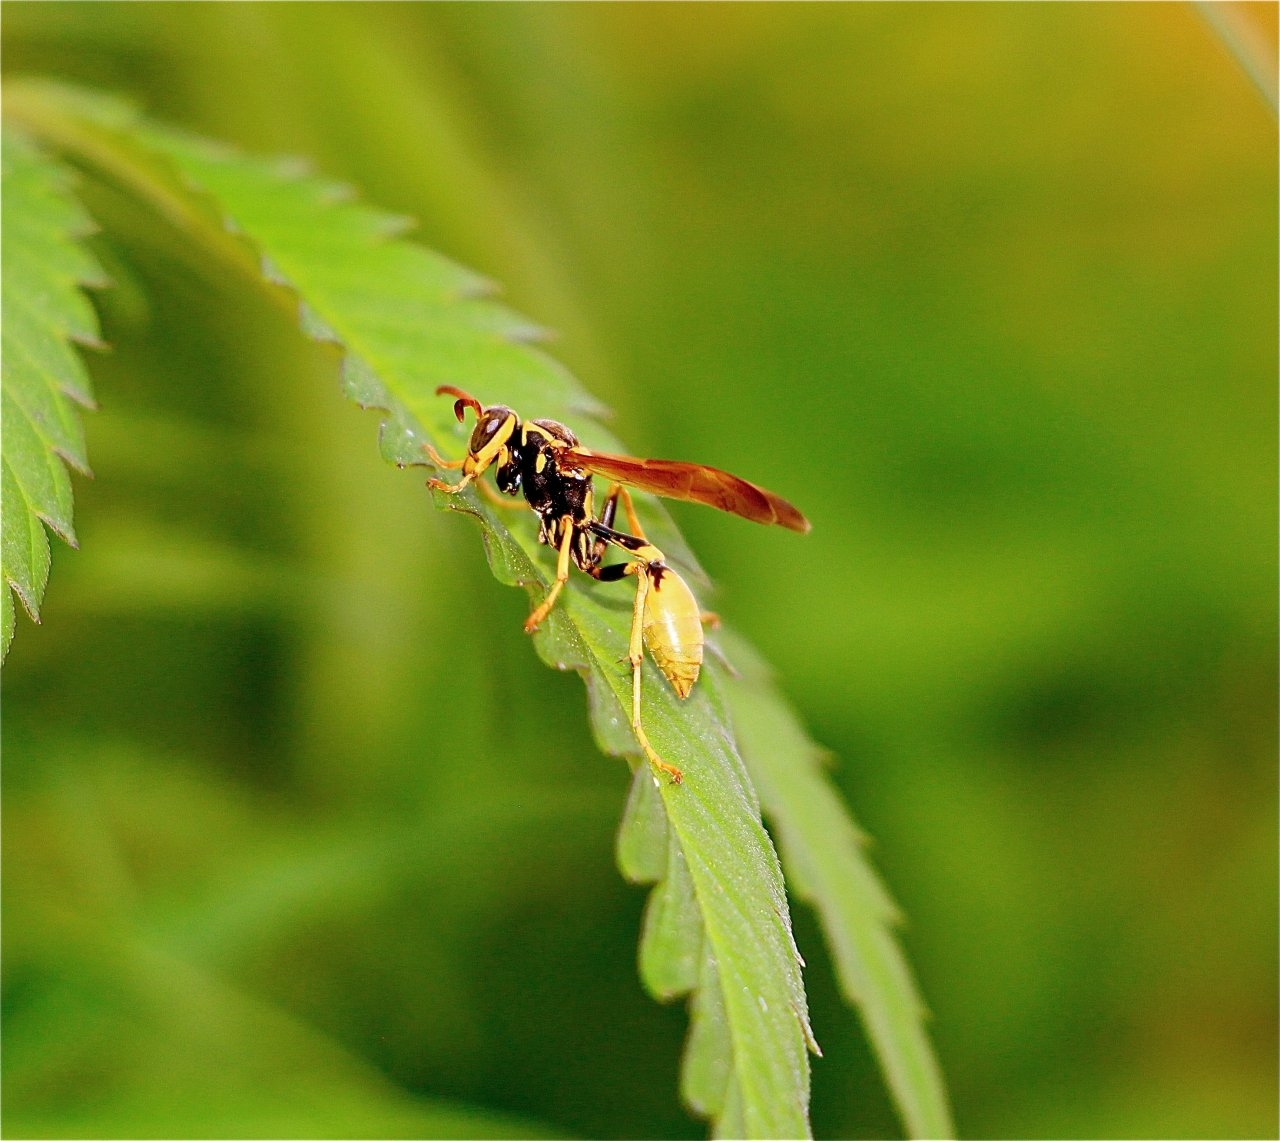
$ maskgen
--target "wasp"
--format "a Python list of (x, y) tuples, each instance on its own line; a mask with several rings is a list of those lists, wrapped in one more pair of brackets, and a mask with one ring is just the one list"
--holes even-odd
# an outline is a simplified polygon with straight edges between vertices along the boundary
[[(556, 579), (523, 625), (532, 634), (549, 615), (574, 566), (599, 581), (610, 582), (634, 576), (636, 584), (628, 657), (632, 673), (631, 727), (649, 763), (679, 784), (682, 771), (662, 760), (647, 738), (641, 719), (642, 662), (645, 648), (680, 699), (687, 697), (697, 679), (703, 660), (703, 622), (713, 618), (701, 612), (692, 591), (645, 535), (635, 511), (629, 486), (668, 498), (702, 503), (763, 524), (777, 524), (801, 533), (811, 529), (808, 520), (788, 501), (739, 477), (706, 465), (603, 453), (583, 447), (569, 427), (550, 419), (523, 420), (512, 408), (499, 404), (486, 406), (459, 388), (441, 385), (435, 394), (453, 396), (456, 420), (465, 424), (467, 409), (477, 417), (464, 459), (447, 460), (428, 443), (424, 448), (437, 468), (462, 472), (454, 485), (433, 477), (428, 486), (455, 495), (474, 481), (487, 497), (504, 508), (521, 506), (501, 497), (522, 497), (539, 519), (539, 541), (557, 551)], [(613, 481), (597, 513), (593, 483), (596, 473)], [(627, 562), (605, 565), (605, 555), (613, 547), (629, 557)], [(624, 509), (629, 532), (614, 528), (618, 504)], [(492, 467), (497, 491), (480, 479)]]

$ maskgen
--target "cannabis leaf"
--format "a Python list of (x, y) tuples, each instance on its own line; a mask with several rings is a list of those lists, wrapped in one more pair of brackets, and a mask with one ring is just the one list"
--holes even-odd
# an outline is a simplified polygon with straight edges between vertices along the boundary
[[(686, 1102), (727, 1136), (807, 1136), (808, 1060), (813, 1041), (778, 860), (760, 817), (761, 804), (775, 827), (796, 891), (817, 907), (847, 999), (860, 1008), (905, 1123), (913, 1136), (946, 1136), (952, 1129), (939, 1072), (923, 1026), (923, 1008), (890, 928), (897, 914), (861, 850), (858, 835), (816, 762), (817, 754), (750, 648), (726, 630), (721, 645), (737, 671), (712, 658), (691, 698), (680, 703), (646, 661), (646, 727), (659, 753), (686, 772), (684, 785), (656, 784), (643, 762), (636, 770), (618, 841), (618, 863), (629, 880), (653, 884), (641, 939), (640, 970), (647, 988), (661, 1000), (690, 995), (691, 1028), (680, 1083)], [(275, 286), (310, 336), (341, 348), (343, 388), (355, 402), (385, 410), (381, 450), (397, 465), (421, 465), (426, 441), (449, 454), (461, 454), (465, 438), (435, 386), (456, 383), (480, 398), (571, 422), (590, 448), (620, 447), (599, 422), (600, 408), (559, 364), (536, 348), (539, 328), (490, 299), (484, 279), (399, 236), (404, 221), (357, 204), (347, 188), (312, 177), (299, 164), (257, 160), (143, 121), (113, 100), (47, 88), (26, 88), (18, 100), (19, 114), (39, 135), (147, 202), (214, 253)], [(630, 627), (631, 602), (616, 586), (574, 579), (534, 644), (546, 662), (581, 672), (587, 684), (593, 730), (606, 753), (638, 753), (629, 725), (630, 675), (621, 657)], [(494, 575), (541, 598), (552, 570), (528, 516), (510, 520), (470, 490), (439, 502), (477, 520)], [(660, 504), (640, 496), (650, 534), (697, 581), (702, 575)]]
[[(296, 165), (252, 160), (140, 122), (122, 131), (118, 104), (95, 117), (83, 97), (61, 105), (46, 91), (46, 132), (149, 200), (201, 238), (208, 237), (210, 217), (222, 219), (256, 254), (263, 276), (294, 294), (305, 331), (343, 347), (343, 383), (354, 400), (387, 410), (382, 450), (398, 464), (419, 464), (426, 439), (455, 454), (462, 445), (449, 403), (433, 395), (439, 383), (463, 383), (483, 400), (503, 402), (572, 421), (591, 447), (619, 446), (587, 416), (598, 409), (562, 367), (527, 343), (538, 332), (531, 324), (481, 296), (487, 288), (479, 277), (418, 246), (391, 237), (402, 223), (349, 201), (344, 189), (303, 175)], [(746, 1136), (806, 1136), (808, 1128), (807, 1010), (779, 865), (726, 720), (704, 689), (680, 704), (647, 665), (647, 730), (659, 751), (686, 772), (683, 786), (662, 785), (654, 802), (664, 805), (669, 847), (662, 884), (651, 903), (642, 952), (645, 978), (662, 998), (697, 990), (696, 1007), (723, 1010), (714, 1024), (701, 1018), (688, 1066), (712, 1055), (721, 1062), (723, 1085), (702, 1103), (721, 1131)], [(577, 668), (587, 678), (596, 733), (608, 751), (636, 753), (626, 716), (631, 693), (627, 667), (618, 660), (630, 623), (630, 603), (614, 591), (574, 583), (537, 640), (538, 653), (560, 668)], [(508, 525), (471, 492), (454, 505), (480, 520), (496, 577), (544, 592), (550, 568), (527, 516)], [(665, 521), (655, 514), (655, 533), (674, 553), (683, 550)], [(700, 975), (684, 966), (690, 956), (709, 965)], [(174, 169), (190, 188), (184, 203)], [(638, 781), (653, 780), (644, 766)]]
[[(0, 554), (4, 579), (36, 622), (49, 575), (50, 553), (45, 524), (71, 546), (77, 545), (72, 517), (72, 489), (65, 463), (89, 475), (83, 430), (75, 404), (94, 406), (89, 378), (70, 341), (96, 346), (99, 332), (96, 316), (81, 287), (106, 283), (101, 270), (76, 239), (93, 229), (90, 220), (68, 192), (69, 172), (21, 138), (6, 131), (2, 145), (2, 213), (4, 252), (1, 289), (3, 310), (2, 349), (3, 373), (0, 392), (3, 437)], [(4, 589), (0, 626), (0, 658), (7, 654), (15, 629), (15, 610), (10, 589)]]

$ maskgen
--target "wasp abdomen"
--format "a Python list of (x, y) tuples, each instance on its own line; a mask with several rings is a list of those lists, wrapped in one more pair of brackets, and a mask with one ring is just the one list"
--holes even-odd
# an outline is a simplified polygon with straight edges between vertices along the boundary
[(643, 624), (643, 640), (657, 666), (667, 678), (680, 698), (686, 697), (697, 680), (703, 658), (703, 631), (698, 604), (686, 583), (665, 564), (655, 563), (646, 568), (650, 586), (645, 597)]

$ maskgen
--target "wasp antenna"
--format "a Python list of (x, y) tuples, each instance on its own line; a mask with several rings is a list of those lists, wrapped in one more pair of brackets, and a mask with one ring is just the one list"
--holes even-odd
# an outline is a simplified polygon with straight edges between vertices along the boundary
[(476, 414), (478, 418), (482, 412), (482, 407), (478, 400), (464, 391), (454, 386), (442, 385), (435, 390), (435, 395), (451, 395), (457, 398), (454, 405), (454, 412), (458, 422), (463, 422), (465, 409), (470, 407)]

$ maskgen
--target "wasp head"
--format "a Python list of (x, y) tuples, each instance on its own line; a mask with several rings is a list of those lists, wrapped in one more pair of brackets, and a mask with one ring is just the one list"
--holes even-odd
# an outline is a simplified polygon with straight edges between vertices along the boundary
[(507, 443), (520, 426), (518, 416), (511, 408), (501, 405), (483, 406), (472, 395), (452, 386), (441, 386), (436, 390), (438, 395), (445, 394), (455, 396), (454, 413), (459, 422), (464, 422), (467, 409), (473, 410), (477, 418), (468, 446), (468, 453), (462, 465), (464, 477), (476, 478), (496, 462), (506, 462), (508, 450)]
[(468, 447), (469, 454), (478, 461), (485, 461), (482, 466), (487, 467), (492, 463), (518, 426), (518, 417), (511, 408), (500, 405), (495, 405), (480, 410)]

